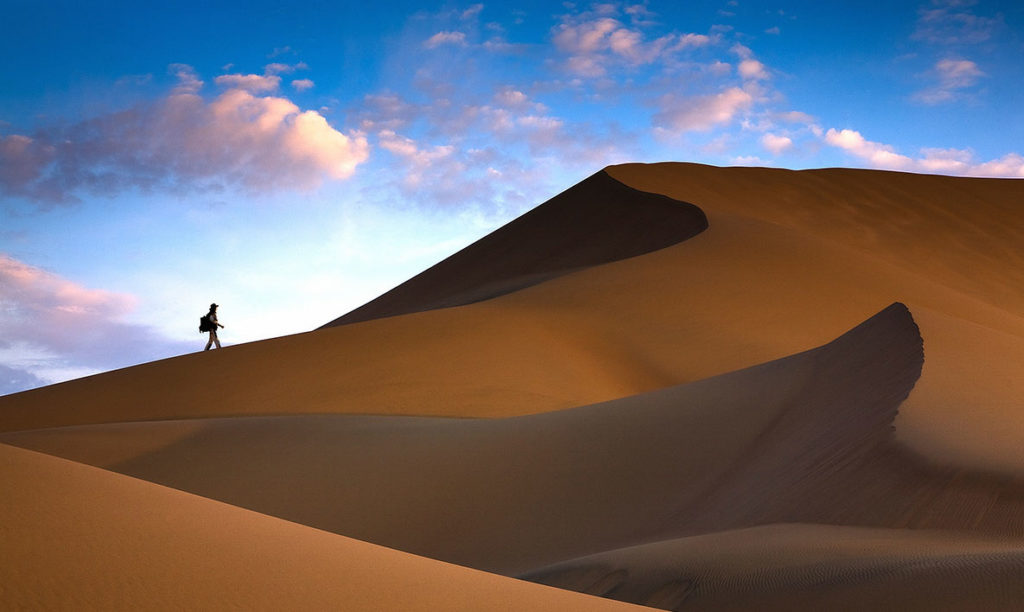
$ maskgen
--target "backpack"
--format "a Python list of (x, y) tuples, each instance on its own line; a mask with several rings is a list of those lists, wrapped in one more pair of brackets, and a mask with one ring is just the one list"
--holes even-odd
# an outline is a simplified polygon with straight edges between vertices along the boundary
[(209, 319), (209, 315), (207, 314), (200, 317), (199, 332), (203, 333), (211, 331), (215, 328), (212, 323)]

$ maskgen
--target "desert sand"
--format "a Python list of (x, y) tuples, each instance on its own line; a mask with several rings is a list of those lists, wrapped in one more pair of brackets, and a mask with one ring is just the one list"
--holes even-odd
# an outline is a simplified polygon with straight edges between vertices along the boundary
[(19, 552), (1, 565), (0, 600), (9, 607), (124, 608), (182, 606), (337, 607), (376, 609), (601, 609), (625, 602), (667, 609), (1015, 609), (1024, 595), (1024, 454), (1024, 277), (1024, 182), (839, 169), (799, 171), (672, 164), (611, 166), (372, 302), (312, 332), (169, 359), (0, 398), (0, 477), (15, 494), (3, 508), (0, 546)]

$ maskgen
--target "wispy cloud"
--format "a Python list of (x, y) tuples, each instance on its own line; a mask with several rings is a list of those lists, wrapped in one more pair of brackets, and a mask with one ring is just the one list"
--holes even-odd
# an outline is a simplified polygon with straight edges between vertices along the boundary
[(459, 31), (441, 31), (433, 35), (424, 42), (423, 46), (429, 49), (433, 49), (445, 45), (462, 46), (466, 46), (466, 33)]
[(987, 75), (972, 61), (961, 59), (951, 59), (947, 58), (937, 62), (929, 75), (937, 82), (932, 86), (913, 94), (913, 99), (924, 104), (933, 105), (954, 101), (962, 97), (965, 91), (977, 84), (979, 80)]
[(285, 97), (255, 95), (277, 89), (280, 78), (275, 75), (222, 75), (214, 80), (226, 90), (209, 102), (200, 95), (204, 83), (190, 67), (178, 64), (170, 68), (179, 81), (169, 94), (155, 103), (93, 118), (65, 128), (43, 130), (31, 136), (15, 134), (0, 138), (0, 192), (48, 203), (76, 201), (78, 192), (111, 196), (129, 189), (189, 191), (238, 187), (250, 191), (315, 188), (325, 180), (348, 178), (369, 155), (369, 144), (360, 132), (341, 133), (316, 111), (303, 110)]
[(275, 74), (270, 76), (251, 74), (227, 74), (215, 77), (214, 82), (219, 86), (223, 87), (240, 89), (254, 93), (267, 93), (277, 91), (280, 85), (281, 78)]
[(936, 44), (949, 45), (968, 45), (988, 41), (994, 34), (1001, 22), (1001, 18), (982, 16), (977, 14), (971, 9), (978, 3), (974, 0), (932, 0), (930, 5), (919, 10), (919, 17), (912, 38)]

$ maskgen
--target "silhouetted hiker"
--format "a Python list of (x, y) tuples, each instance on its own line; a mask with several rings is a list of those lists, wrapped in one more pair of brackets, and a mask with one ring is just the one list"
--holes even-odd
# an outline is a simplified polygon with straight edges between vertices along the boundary
[(209, 312), (201, 319), (200, 331), (209, 331), (209, 339), (204, 350), (210, 350), (211, 346), (215, 344), (218, 349), (222, 347), (217, 335), (217, 327), (224, 328), (224, 326), (218, 322), (217, 315), (217, 311), (218, 305), (215, 303), (211, 303)]

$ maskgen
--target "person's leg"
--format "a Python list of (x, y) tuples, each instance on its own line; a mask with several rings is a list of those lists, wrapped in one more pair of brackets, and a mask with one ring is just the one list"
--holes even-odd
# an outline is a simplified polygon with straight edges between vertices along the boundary
[(216, 348), (220, 349), (221, 348), (221, 344), (218, 337), (216, 329), (211, 332), (211, 337), (216, 346)]
[(206, 345), (204, 350), (209, 351), (214, 342), (215, 338), (215, 334), (212, 330), (209, 333), (209, 339)]

